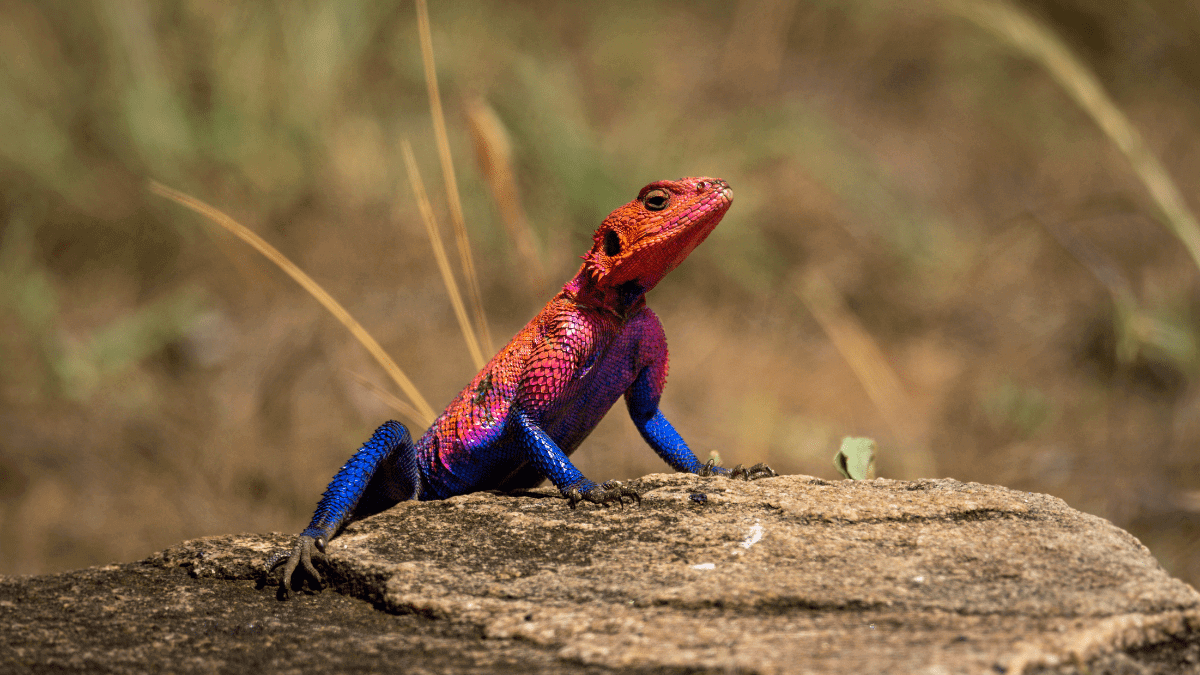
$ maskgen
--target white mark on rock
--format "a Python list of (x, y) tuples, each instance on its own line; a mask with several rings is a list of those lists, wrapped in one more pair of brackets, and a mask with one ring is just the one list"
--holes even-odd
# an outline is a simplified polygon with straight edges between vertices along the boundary
[(715, 570), (715, 564), (710, 562), (708, 563), (702, 563), (690, 566), (692, 569), (701, 570)]
[(750, 530), (745, 539), (741, 543), (741, 548), (748, 549), (761, 540), (763, 536), (763, 529), (760, 523), (756, 520), (755, 524), (751, 526)]
[(911, 579), (915, 583), (922, 583), (926, 580), (924, 576), (916, 576)]

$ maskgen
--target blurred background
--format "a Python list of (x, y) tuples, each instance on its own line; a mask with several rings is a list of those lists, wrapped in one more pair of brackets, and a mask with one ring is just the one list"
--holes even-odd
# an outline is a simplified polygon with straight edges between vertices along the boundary
[[(452, 152), (493, 339), (504, 343), (573, 274), (600, 219), (653, 180), (691, 175), (722, 176), (734, 186), (736, 203), (714, 235), (649, 296), (671, 340), (672, 369), (662, 408), (702, 459), (717, 451), (725, 465), (766, 461), (783, 472), (837, 478), (831, 459), (844, 435), (876, 437), (882, 478), (947, 477), (1049, 493), (1135, 533), (1174, 576), (1200, 584), (1200, 286), (1197, 266), (1128, 156), (1068, 92), (1095, 78), (1194, 208), (1200, 177), (1200, 5), (1169, 0), (1026, 0), (1011, 7), (1078, 60), (1074, 71), (1018, 45), (987, 4), (888, 0), (742, 0), (738, 2), (456, 2), (431, 4), (432, 35)], [(409, 138), (447, 236), (449, 211), (434, 138), (413, 3), (164, 1), (70, 2), (8, 0), (0, 12), (0, 574), (41, 573), (139, 558), (185, 538), (241, 531), (300, 531), (333, 472), (392, 411), (355, 376), (395, 389), (364, 349), (299, 286), (242, 242), (145, 187), (151, 178), (228, 211), (300, 265), (363, 322), (439, 411), (475, 374), (432, 256), (401, 159), (401, 139)], [(573, 458), (591, 479), (630, 478), (667, 468), (641, 441), (620, 404)]]

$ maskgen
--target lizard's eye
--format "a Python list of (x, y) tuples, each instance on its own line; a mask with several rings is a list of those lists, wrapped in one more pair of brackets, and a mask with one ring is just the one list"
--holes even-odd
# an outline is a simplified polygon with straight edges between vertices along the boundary
[(706, 181), (698, 181), (696, 185), (697, 190), (702, 191), (707, 190), (710, 184)]
[(613, 256), (619, 254), (621, 250), (621, 242), (619, 237), (615, 231), (609, 230), (604, 237), (603, 245), (605, 254), (609, 256)]
[(660, 211), (666, 208), (669, 202), (669, 194), (665, 190), (657, 189), (649, 192), (643, 199), (643, 203), (646, 208), (651, 211)]

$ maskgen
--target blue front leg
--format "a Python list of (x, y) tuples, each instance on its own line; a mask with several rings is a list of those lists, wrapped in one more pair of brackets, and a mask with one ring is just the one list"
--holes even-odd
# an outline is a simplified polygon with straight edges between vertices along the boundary
[(607, 482), (601, 486), (586, 478), (573, 465), (567, 456), (548, 434), (534, 422), (533, 418), (525, 411), (519, 411), (516, 416), (517, 438), (525, 460), (533, 464), (540, 473), (551, 481), (569, 501), (572, 509), (582, 500), (603, 505), (614, 502), (623, 505), (625, 496), (640, 504), (640, 496), (637, 492), (614, 481)]
[[(678, 472), (699, 473), (704, 467), (659, 409), (650, 418), (641, 423), (635, 418), (635, 424), (644, 439), (668, 464)], [(727, 475), (729, 470), (723, 467), (711, 467), (712, 471), (721, 475)]]
[(518, 410), (516, 417), (518, 441), (525, 460), (532, 463), (542, 475), (549, 479), (564, 495), (571, 490), (585, 491), (596, 487), (595, 483), (585, 478), (571, 462), (567, 456), (542, 428), (541, 429), (527, 412)]
[[(700, 473), (706, 466), (698, 460), (686, 443), (658, 408), (660, 397), (654, 386), (652, 369), (648, 367), (643, 369), (626, 393), (626, 401), (632, 420), (644, 439), (659, 456), (678, 472), (693, 473)], [(723, 467), (707, 467), (714, 473), (721, 475), (730, 475), (730, 470)]]

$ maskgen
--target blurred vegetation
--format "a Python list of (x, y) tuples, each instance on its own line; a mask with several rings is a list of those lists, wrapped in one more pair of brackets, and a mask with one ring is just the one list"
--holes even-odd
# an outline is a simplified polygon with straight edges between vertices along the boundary
[[(1199, 273), (1137, 168), (1045, 65), (943, 3), (917, 6), (897, 0), (693, 2), (433, 3), (429, 10), (452, 152), (493, 335), (506, 340), (572, 274), (597, 222), (649, 181), (686, 175), (719, 175), (735, 186), (735, 205), (720, 227), (649, 299), (671, 336), (673, 369), (662, 407), (702, 458), (717, 450), (727, 465), (765, 461), (782, 471), (837, 478), (829, 458), (847, 434), (879, 440), (878, 475), (911, 479), (925, 473), (1049, 493), (1134, 531), (1173, 575), (1200, 584)], [(151, 178), (204, 199), (256, 231), (313, 276), (372, 332), (438, 408), (474, 375), (404, 174), (400, 138), (411, 138), (441, 222), (447, 222), (412, 3), (57, 2), (12, 0), (0, 6), (0, 521), (0, 573), (35, 573), (136, 558), (186, 537), (242, 530), (299, 531), (332, 473), (379, 422), (395, 415), (355, 377), (389, 386), (364, 349), (293, 282), (243, 244), (144, 188)], [(1200, 167), (1200, 9), (1169, 1), (1026, 0), (1018, 6), (1070, 50), (1131, 123), (1194, 210)], [(665, 470), (617, 407), (574, 459), (596, 481)], [(508, 185), (477, 155), (502, 136), (512, 164)], [(520, 220), (532, 230), (520, 242), (509, 225)]]

